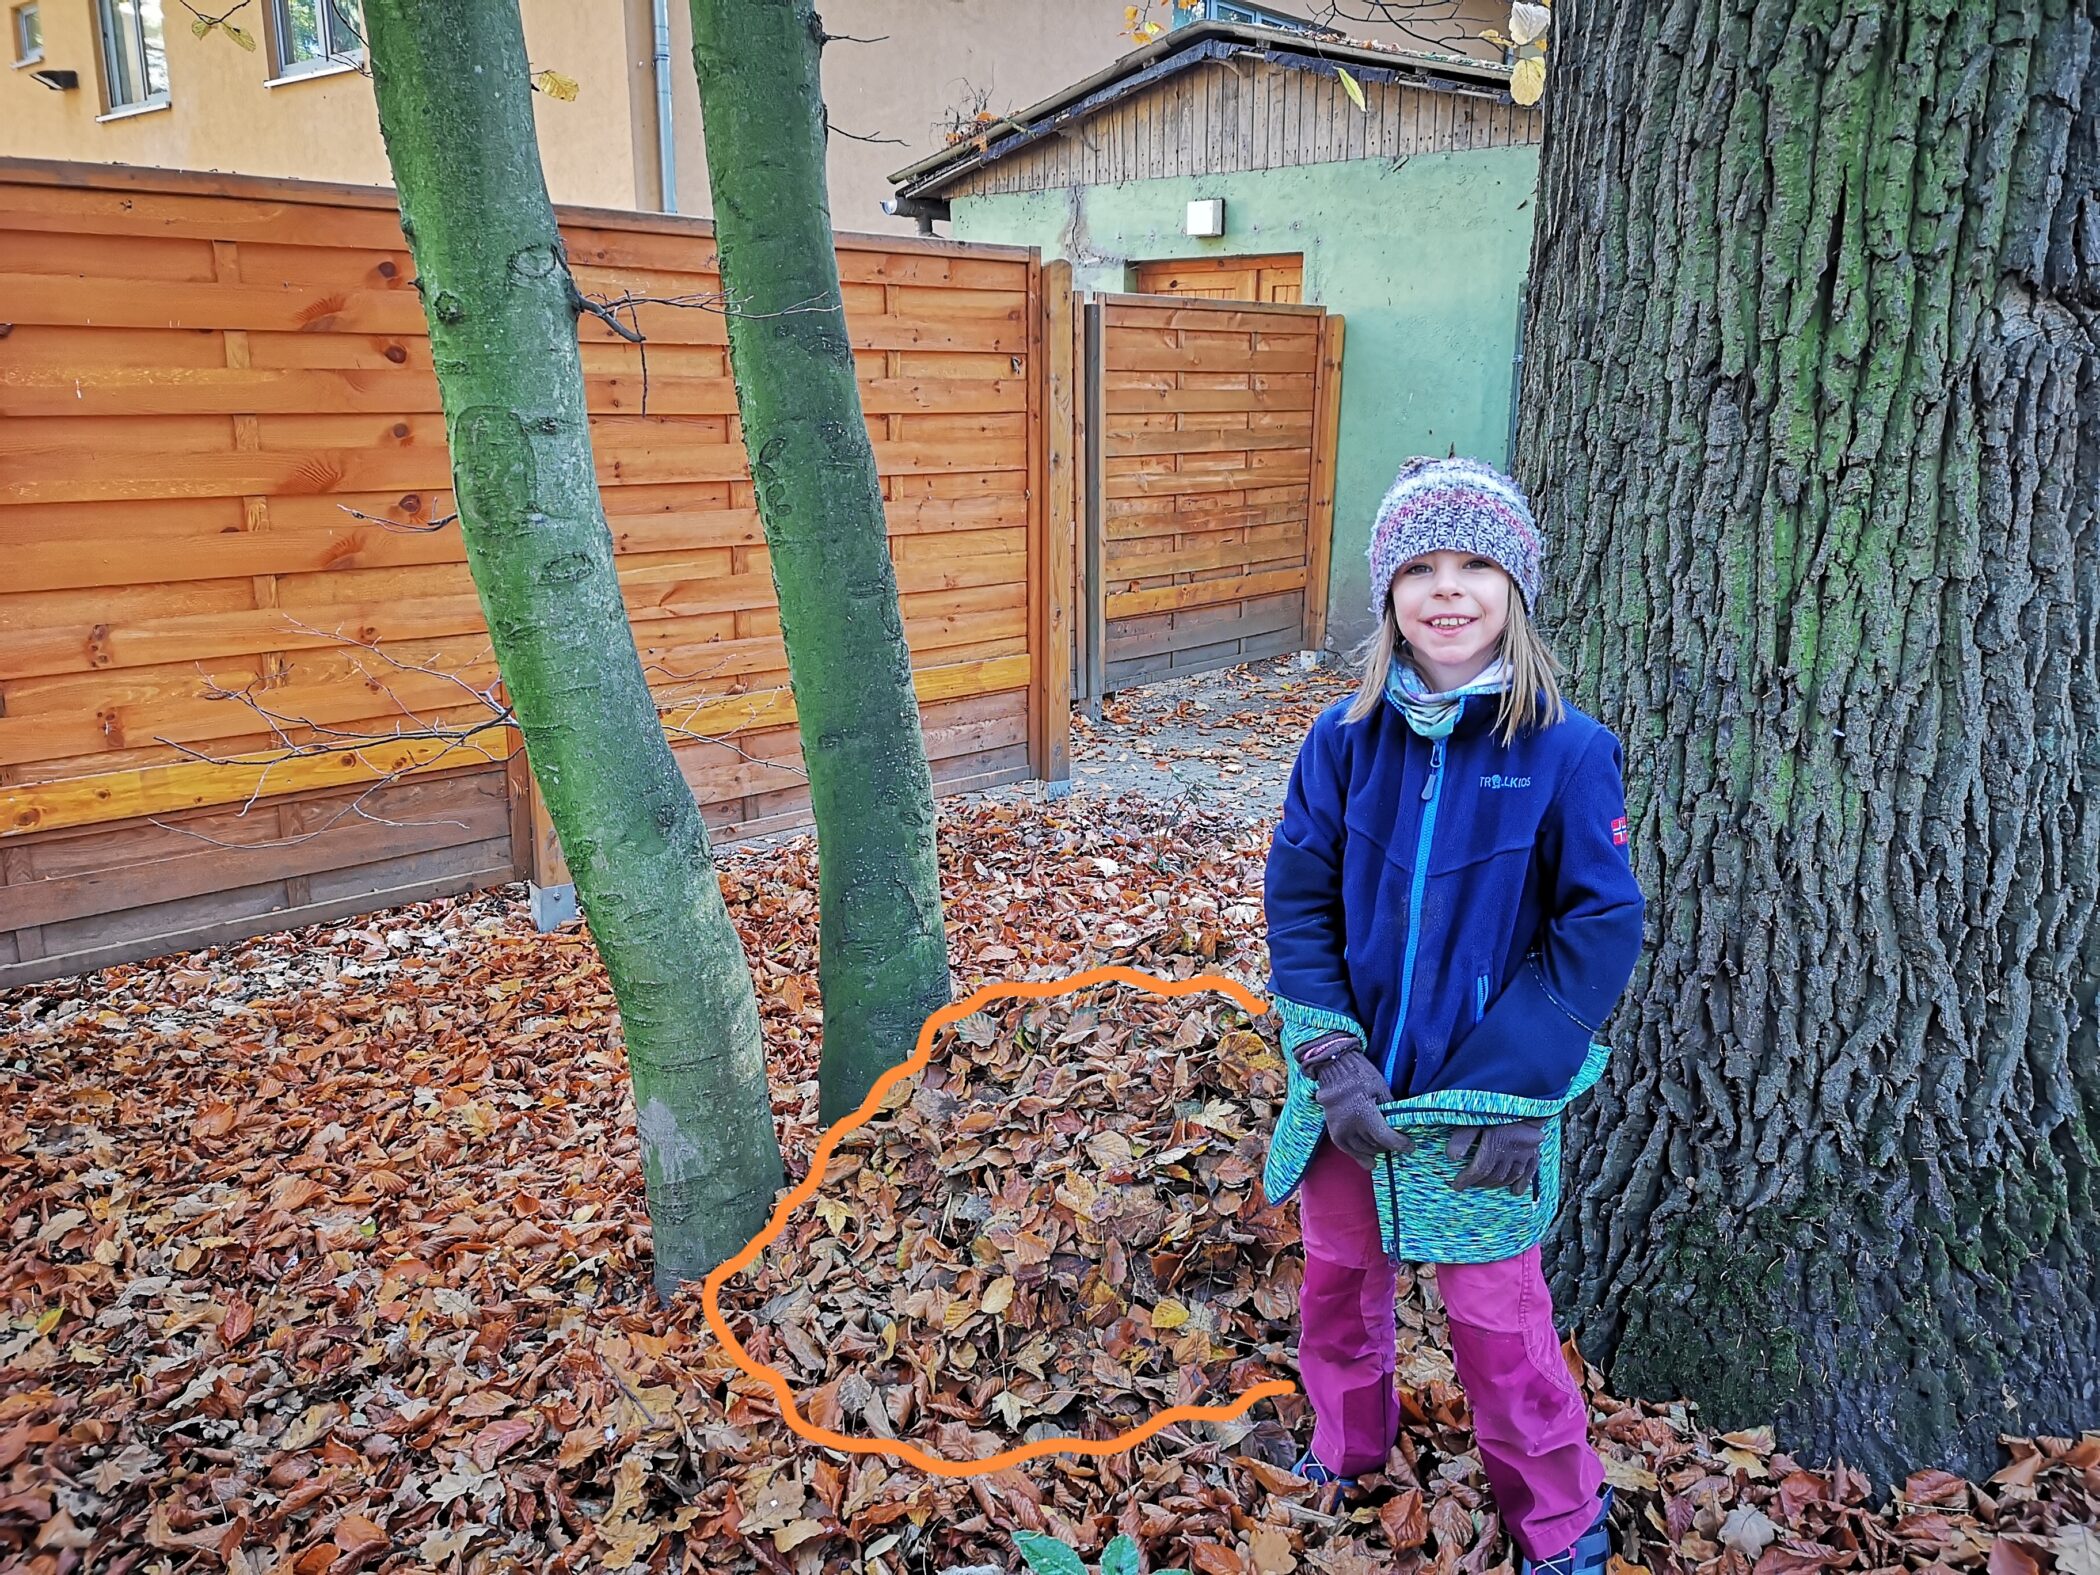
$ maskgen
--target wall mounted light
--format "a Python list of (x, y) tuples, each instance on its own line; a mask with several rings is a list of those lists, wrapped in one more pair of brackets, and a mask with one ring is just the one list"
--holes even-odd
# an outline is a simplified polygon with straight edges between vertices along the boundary
[(1187, 204), (1185, 234), (1194, 237), (1215, 237), (1223, 235), (1225, 200), (1220, 198), (1191, 201)]

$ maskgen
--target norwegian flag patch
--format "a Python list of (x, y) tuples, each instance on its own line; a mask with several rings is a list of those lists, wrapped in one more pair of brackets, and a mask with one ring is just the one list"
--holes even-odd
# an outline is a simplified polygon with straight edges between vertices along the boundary
[(1618, 846), (1625, 846), (1629, 843), (1630, 835), (1627, 817), (1622, 816), (1613, 820), (1611, 829), (1613, 845)]

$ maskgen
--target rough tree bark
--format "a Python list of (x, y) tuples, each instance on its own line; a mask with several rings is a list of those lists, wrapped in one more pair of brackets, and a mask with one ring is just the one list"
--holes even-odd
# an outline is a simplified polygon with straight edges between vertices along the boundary
[(826, 189), (827, 121), (818, 78), (823, 29), (808, 0), (692, 0), (695, 55), (738, 410), (768, 545), (820, 852), (821, 1117), (829, 1122), (855, 1110), (882, 1072), (909, 1057), (925, 1019), (952, 995), (940, 898), (932, 787), (888, 544), (884, 508), (845, 323)]
[(1620, 1050), (1584, 1125), (1553, 1287), (1621, 1392), (1694, 1396), (1724, 1426), (1777, 1418), (1781, 1443), (1809, 1460), (1840, 1457), (1887, 1480), (1924, 1465), (1987, 1473), (2001, 1432), (2069, 1434), (2100, 1419), (2100, 1045), (2094, 1008), (2100, 973), (2100, 698), (2093, 682), (2100, 600), (2100, 75), (2092, 0), (1561, 0), (1555, 26), (1522, 390), (1521, 472), (1545, 506), (1558, 643), (1579, 674), (1578, 695), (1625, 739), (1636, 867), (1651, 902), (1650, 948), (1618, 1020)]
[(666, 1294), (740, 1250), (763, 1223), (782, 1179), (753, 984), (718, 884), (704, 823), (665, 740), (627, 621), (595, 478), (576, 334), (578, 304), (539, 163), (517, 0), (367, 0), (364, 7), (379, 116), (426, 310), (468, 560), (521, 733), (619, 1005), (634, 1088), (658, 1284)]

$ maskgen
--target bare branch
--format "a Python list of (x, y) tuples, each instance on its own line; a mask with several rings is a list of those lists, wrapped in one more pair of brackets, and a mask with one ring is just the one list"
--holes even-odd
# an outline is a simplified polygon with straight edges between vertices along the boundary
[(889, 35), (879, 35), (871, 38), (824, 32), (819, 39), (820, 46), (835, 42), (844, 42), (862, 44), (872, 44), (889, 41)]
[(405, 773), (395, 772), (375, 781), (353, 799), (347, 801), (323, 822), (296, 835), (245, 842), (231, 842), (212, 837), (187, 824), (166, 822), (148, 816), (150, 824), (214, 846), (235, 851), (248, 851), (294, 847), (323, 835), (351, 816), (371, 824), (392, 827), (452, 827), (462, 830), (468, 829), (467, 823), (455, 819), (401, 820), (375, 815), (364, 808), (365, 800), (398, 780)]
[(730, 736), (704, 733), (665, 718), (662, 723), (666, 732), (686, 739), (720, 746), (749, 763), (766, 766), (807, 781), (808, 776), (806, 768), (786, 762), (753, 755), (734, 742)]
[(1312, 19), (1323, 26), (1382, 24), (1392, 27), (1414, 41), (1440, 51), (1467, 54), (1477, 36), (1465, 25), (1459, 0), (1324, 0), (1312, 10)]
[[(284, 621), (297, 632), (347, 645), (371, 654), (396, 670), (442, 679), (455, 685), (472, 701), (486, 706), (507, 720), (511, 715), (509, 708), (494, 695), (494, 683), (486, 689), (477, 689), (450, 671), (435, 665), (442, 657), (434, 654), (426, 663), (406, 663), (393, 656), (377, 642), (364, 641), (337, 631), (324, 631), (285, 614)], [(492, 645), (486, 645), (467, 665), (493, 655)], [(360, 664), (358, 670), (371, 676)]]
[(584, 295), (570, 280), (569, 291), (572, 304), (580, 310), (601, 320), (618, 336), (633, 343), (640, 344), (644, 340), (639, 330), (620, 322), (614, 314), (618, 306), (604, 304)]
[(907, 146), (904, 140), (896, 137), (874, 136), (851, 132), (831, 122), (827, 115), (826, 128), (828, 134), (837, 135), (868, 144)]
[(460, 517), (457, 511), (419, 525), (406, 524), (379, 516), (369, 514), (347, 505), (338, 504), (337, 508), (356, 519), (377, 525), (393, 533), (414, 535), (429, 534), (457, 521)]

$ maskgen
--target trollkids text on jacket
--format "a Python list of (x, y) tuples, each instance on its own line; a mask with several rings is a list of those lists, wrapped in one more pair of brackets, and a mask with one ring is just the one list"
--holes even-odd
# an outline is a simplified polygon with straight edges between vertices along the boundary
[(1527, 730), (1506, 748), (1495, 734), (1496, 697), (1468, 697), (1448, 739), (1421, 738), (1387, 702), (1356, 723), (1345, 721), (1346, 700), (1318, 716), (1298, 754), (1266, 866), (1265, 897), (1273, 995), (1359, 1024), (1395, 1098), (1461, 1087), (1550, 1100), (1563, 1095), (1634, 971), (1642, 941), (1644, 902), (1630, 863), (1620, 744), (1608, 728), (1571, 706), (1560, 724)]

